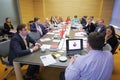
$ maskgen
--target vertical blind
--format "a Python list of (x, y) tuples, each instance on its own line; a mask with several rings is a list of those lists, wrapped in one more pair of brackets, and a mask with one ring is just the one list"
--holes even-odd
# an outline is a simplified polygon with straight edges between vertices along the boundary
[(120, 0), (115, 0), (114, 6), (113, 10), (110, 24), (115, 26), (116, 28), (120, 29)]

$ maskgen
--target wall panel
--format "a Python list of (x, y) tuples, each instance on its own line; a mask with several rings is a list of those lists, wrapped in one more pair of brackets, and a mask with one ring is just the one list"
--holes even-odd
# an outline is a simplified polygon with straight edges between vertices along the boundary
[(50, 18), (50, 16), (62, 16), (65, 20), (67, 16), (71, 16), (71, 19), (74, 15), (78, 15), (78, 17), (85, 16), (83, 15), (90, 16), (94, 16), (96, 21), (97, 18), (103, 18), (105, 19), (105, 23), (108, 24), (110, 20), (111, 16), (112, 8), (113, 8), (114, 0), (19, 0), (20, 2), (20, 6), (22, 18), (22, 21), (26, 23), (30, 20), (37, 16), (40, 17), (42, 22), (43, 22), (46, 17)]
[(31, 19), (32, 21), (34, 17), (34, 9), (33, 4), (33, 0), (19, 0), (19, 4), (21, 17), (22, 23), (24, 23), (28, 25), (28, 23)]
[(114, 0), (103, 0), (102, 10), (101, 15), (100, 17), (104, 19), (105, 20), (105, 24), (109, 24), (110, 20), (111, 20), (112, 10), (113, 10)]
[(98, 18), (99, 13), (98, 15), (99, 11), (99, 9), (101, 0), (45, 0), (45, 8), (46, 16), (49, 17), (52, 15), (55, 16), (63, 16), (65, 19), (68, 15), (69, 16), (73, 17), (74, 15), (78, 15), (79, 17), (85, 15), (90, 16), (94, 15), (96, 19), (97, 16)]

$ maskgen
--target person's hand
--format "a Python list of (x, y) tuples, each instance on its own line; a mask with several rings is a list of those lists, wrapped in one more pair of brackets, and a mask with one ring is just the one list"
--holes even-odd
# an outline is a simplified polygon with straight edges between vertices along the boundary
[(105, 37), (105, 42), (106, 42), (109, 36), (109, 35), (106, 34)]
[(45, 28), (45, 30), (49, 30), (49, 28)]
[(41, 44), (37, 43), (35, 43), (35, 46), (37, 46), (41, 47)]
[(75, 63), (74, 62), (76, 59), (77, 58), (73, 56), (70, 60), (71, 63)]
[(32, 49), (33, 51), (37, 51), (40, 47), (39, 45), (35, 45)]

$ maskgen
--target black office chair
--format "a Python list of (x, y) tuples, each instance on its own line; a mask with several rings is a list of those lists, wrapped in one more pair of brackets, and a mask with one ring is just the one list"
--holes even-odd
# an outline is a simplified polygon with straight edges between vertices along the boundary
[(0, 26), (0, 36), (4, 37), (4, 31), (3, 26)]
[(40, 39), (40, 33), (38, 32), (29, 32), (29, 34), (28, 35), (32, 38), (37, 41), (38, 40)]
[(8, 67), (12, 67), (12, 68), (3, 78), (3, 80), (7, 80), (7, 76), (14, 71), (14, 69), (12, 65), (10, 65), (8, 60), (9, 48), (10, 40), (6, 40), (8, 41), (1, 42), (0, 45), (0, 58), (3, 65), (6, 65), (5, 71), (7, 71)]

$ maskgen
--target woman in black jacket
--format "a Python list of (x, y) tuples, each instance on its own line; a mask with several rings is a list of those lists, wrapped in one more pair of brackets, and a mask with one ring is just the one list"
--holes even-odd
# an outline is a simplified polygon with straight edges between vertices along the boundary
[(110, 24), (106, 29), (105, 42), (109, 44), (110, 44), (110, 45), (112, 49), (111, 53), (112, 52), (113, 54), (118, 44), (118, 41), (116, 36), (115, 35), (115, 31), (113, 27), (114, 26), (110, 26)]

